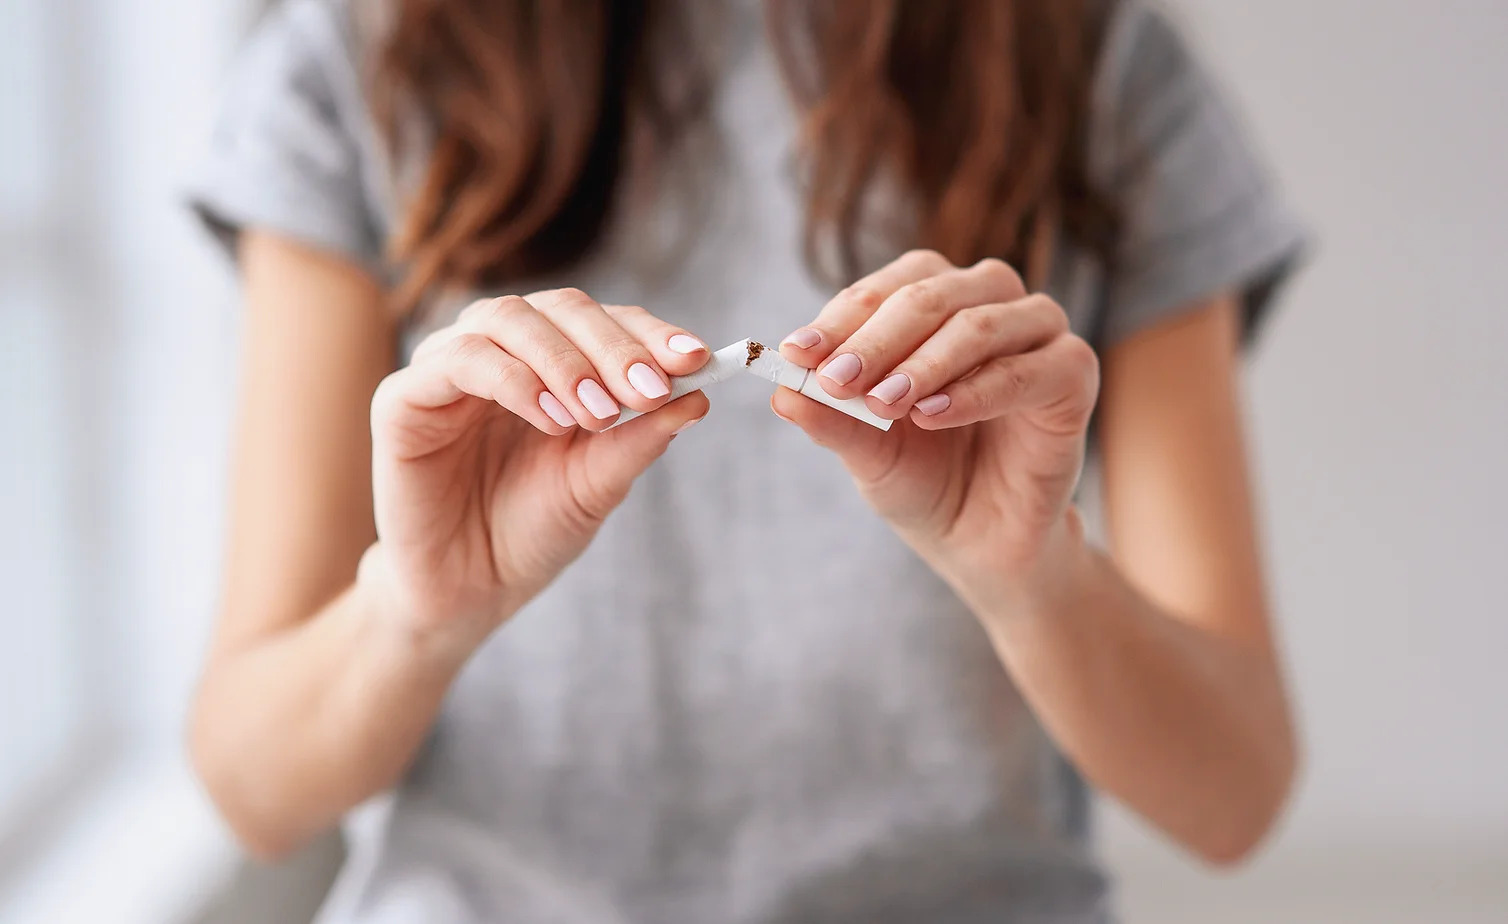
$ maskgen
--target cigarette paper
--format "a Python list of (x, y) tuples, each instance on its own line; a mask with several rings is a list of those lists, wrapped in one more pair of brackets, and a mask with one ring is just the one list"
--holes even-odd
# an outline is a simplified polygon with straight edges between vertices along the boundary
[(814, 371), (797, 366), (787, 361), (775, 350), (751, 341), (747, 359), (747, 371), (775, 384), (790, 388), (810, 398), (882, 430), (889, 431), (893, 421), (878, 416), (869, 410), (863, 397), (842, 399), (831, 396), (821, 386)]
[[(751, 354), (751, 340), (740, 340), (713, 353), (706, 365), (694, 373), (670, 378), (670, 392), (666, 403), (687, 394), (730, 379), (745, 370)], [(630, 408), (623, 408), (618, 420), (606, 429), (607, 431), (645, 413)]]

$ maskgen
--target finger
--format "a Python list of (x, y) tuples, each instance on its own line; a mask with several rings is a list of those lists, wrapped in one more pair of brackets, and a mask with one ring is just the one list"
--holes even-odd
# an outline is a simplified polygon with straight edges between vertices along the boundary
[(626, 331), (641, 342), (650, 352), (661, 368), (673, 376), (686, 375), (704, 366), (712, 354), (704, 342), (690, 333), (655, 316), (639, 306), (602, 305), (603, 309)]
[(643, 343), (626, 331), (593, 299), (578, 290), (568, 288), (532, 294), (526, 299), (591, 361), (611, 394), (620, 402), (640, 411), (651, 410), (666, 402), (670, 390), (668, 377)]
[(1012, 302), (1025, 296), (1024, 287), (1017, 273), (1000, 260), (982, 260), (969, 268), (951, 270), (902, 286), (882, 303), (875, 313), (856, 330), (819, 369), (819, 381), (826, 392), (837, 397), (849, 398), (866, 393), (959, 311), (992, 302)]
[(771, 409), (778, 416), (800, 427), (813, 442), (836, 453), (856, 476), (867, 478), (889, 466), (897, 447), (895, 439), (887, 439), (886, 433), (834, 409), (805, 397), (788, 388), (780, 387), (771, 398)]
[(416, 366), (425, 361), (444, 348), (448, 342), (462, 331), (453, 324), (435, 330), (424, 337), (414, 348), (408, 356), (409, 365)]
[(1070, 334), (1059, 336), (1044, 347), (1030, 352), (996, 358), (981, 366), (976, 372), (915, 403), (909, 417), (919, 427), (932, 430), (958, 427), (1020, 411), (1042, 412), (1041, 423), (1066, 435), (1082, 431), (1097, 399), (1099, 379), (1098, 360), (1093, 350), (1082, 338)]
[(583, 484), (578, 487), (578, 497), (583, 498), (585, 505), (603, 517), (620, 503), (634, 480), (665, 451), (672, 438), (703, 418), (708, 413), (709, 401), (703, 392), (693, 392), (669, 403), (657, 410), (628, 422), (606, 433), (591, 437), (586, 446), (586, 464), (582, 469)]
[(891, 420), (905, 417), (917, 400), (936, 393), (951, 383), (968, 375), (991, 359), (1038, 349), (1069, 330), (1068, 319), (1060, 307), (1047, 296), (1036, 295), (1008, 304), (989, 304), (966, 308), (952, 315), (939, 329), (897, 365), (868, 392), (867, 405), (878, 415)]
[(488, 337), (474, 333), (458, 333), (449, 338), (443, 351), (431, 351), (425, 361), (409, 366), (385, 379), (373, 401), (374, 432), (400, 421), (406, 411), (430, 412), (453, 405), (468, 396), (497, 403), (544, 433), (562, 435), (574, 427), (574, 422), (545, 389), (543, 384), (528, 366), (506, 353)]
[(844, 289), (824, 306), (815, 320), (789, 335), (780, 345), (782, 356), (804, 368), (814, 368), (866, 321), (888, 297), (903, 286), (952, 269), (952, 264), (939, 254), (929, 250), (913, 250)]
[(409, 365), (418, 366), (446, 348), (450, 341), (463, 332), (486, 332), (487, 325), (481, 322), (497, 308), (498, 298), (491, 297), (474, 301), (461, 310), (450, 324), (433, 330), (420, 340), (409, 354)]
[(484, 334), (515, 358), (528, 365), (580, 426), (590, 430), (601, 430), (610, 425), (620, 413), (620, 407), (605, 388), (593, 363), (548, 319), (541, 314), (525, 298), (508, 296), (474, 306), (461, 313), (455, 326), (459, 331)]

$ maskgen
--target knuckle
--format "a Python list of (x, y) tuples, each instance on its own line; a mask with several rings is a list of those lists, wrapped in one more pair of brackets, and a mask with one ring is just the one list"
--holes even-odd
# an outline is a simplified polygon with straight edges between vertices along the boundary
[(1000, 333), (1003, 322), (1002, 313), (998, 310), (991, 310), (989, 306), (974, 306), (958, 311), (957, 320), (962, 325), (967, 336), (972, 338), (992, 340)]
[(552, 346), (545, 349), (542, 354), (542, 365), (562, 379), (572, 380), (582, 378), (591, 374), (591, 365), (577, 348), (567, 343)]
[(967, 383), (975, 389), (977, 402), (991, 417), (1008, 409), (1026, 393), (1031, 384), (1030, 376), (1015, 357), (996, 360), (986, 368), (988, 374), (980, 377), (978, 381), (971, 380)]
[(878, 309), (885, 299), (882, 293), (861, 282), (849, 286), (840, 293), (840, 298), (844, 304), (856, 310), (866, 317), (871, 315)]
[(936, 318), (948, 315), (951, 311), (950, 301), (936, 283), (929, 279), (909, 284), (901, 289), (901, 302), (907, 313)]
[(579, 312), (589, 309), (596, 309), (600, 308), (594, 299), (578, 288), (568, 287), (551, 290), (544, 294), (548, 302), (558, 310)]
[(947, 392), (951, 399), (948, 411), (952, 413), (975, 418), (985, 418), (993, 416), (997, 398), (986, 389), (980, 387), (975, 379), (967, 379), (949, 386)]
[(648, 311), (641, 306), (632, 305), (604, 304), (602, 309), (611, 317), (615, 319), (642, 319), (652, 317)]
[(1000, 381), (999, 395), (1002, 399), (1008, 402), (1017, 399), (1027, 392), (1031, 384), (1031, 377), (1017, 363), (1006, 363)]
[(461, 333), (454, 337), (448, 344), (446, 348), (448, 362), (456, 364), (468, 364), (476, 361), (497, 347), (491, 341), (482, 335), (471, 333)]
[(599, 368), (625, 370), (632, 364), (642, 362), (655, 366), (650, 356), (643, 346), (635, 340), (615, 337), (604, 342), (599, 351), (602, 362)]
[(988, 257), (977, 262), (972, 269), (983, 275), (988, 282), (1012, 293), (1019, 293), (1025, 291), (1024, 283), (1019, 274), (1010, 264), (998, 258)]
[(1100, 360), (1097, 351), (1085, 340), (1077, 335), (1069, 334), (1062, 338), (1062, 348), (1065, 353), (1065, 360), (1076, 373), (1092, 384), (1097, 391), (1100, 374)]
[(511, 325), (525, 312), (534, 312), (534, 307), (521, 297), (513, 295), (489, 299), (476, 303), (467, 310), (471, 312), (470, 317), (458, 318), (457, 326), (498, 332)]
[(390, 416), (399, 399), (405, 379), (412, 374), (408, 369), (401, 369), (386, 376), (380, 381), (372, 396), (370, 414), (371, 420), (374, 425)]
[(1051, 297), (1039, 293), (1027, 297), (1021, 305), (1024, 309), (1041, 318), (1054, 331), (1060, 333), (1066, 332), (1071, 328), (1068, 316), (1061, 306)]
[(948, 373), (948, 364), (941, 355), (930, 353), (926, 355), (914, 356), (899, 371), (905, 372), (920, 390), (930, 390), (942, 384)]
[(496, 364), (494, 376), (499, 386), (510, 391), (525, 389), (533, 387), (537, 378), (525, 363), (514, 361), (504, 361)]
[(489, 318), (496, 320), (504, 320), (515, 317), (526, 312), (532, 312), (536, 309), (521, 296), (511, 295), (500, 297), (490, 300), (487, 314)]
[(904, 258), (919, 268), (936, 272), (952, 267), (952, 263), (937, 250), (929, 248), (919, 248), (908, 251)]

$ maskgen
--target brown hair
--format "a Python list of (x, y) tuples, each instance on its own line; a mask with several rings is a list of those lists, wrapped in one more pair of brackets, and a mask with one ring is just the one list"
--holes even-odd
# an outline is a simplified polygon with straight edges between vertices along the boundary
[[(908, 225), (889, 246), (930, 246), (961, 265), (989, 255), (1008, 259), (1041, 284), (1060, 229), (1098, 250), (1108, 241), (1114, 213), (1088, 183), (1084, 140), (1101, 17), (1093, 0), (767, 0), (769, 26), (788, 86), (803, 112), (801, 152), (807, 180), (806, 251), (810, 264), (829, 275), (851, 277), (859, 270), (867, 193), (883, 180), (895, 180), (913, 207)], [(713, 73), (695, 16), (710, 6), (693, 0), (398, 0), (395, 21), (377, 59), (373, 104), (394, 145), (404, 107), (416, 108), (434, 132), (428, 164), (390, 251), (410, 268), (396, 298), (410, 309), (436, 285), (472, 286), (560, 268), (582, 257), (599, 238), (634, 150), (662, 163), (708, 112)]]

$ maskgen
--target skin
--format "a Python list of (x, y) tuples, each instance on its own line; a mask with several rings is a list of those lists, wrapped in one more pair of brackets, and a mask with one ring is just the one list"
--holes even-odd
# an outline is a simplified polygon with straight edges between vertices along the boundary
[[(228, 820), (254, 854), (276, 858), (335, 822), (343, 812), (401, 778), (465, 659), (585, 548), (635, 478), (709, 407), (700, 392), (667, 404), (653, 385), (706, 363), (705, 346), (683, 353), (689, 335), (640, 309), (601, 305), (574, 289), (478, 303), (421, 345), (409, 367), (394, 373), (394, 327), (374, 282), (341, 260), (253, 230), (242, 241), (248, 310), (231, 537), (222, 612), (194, 711), (190, 744), (200, 775)], [(912, 252), (840, 294), (781, 347), (786, 358), (831, 373), (858, 362), (852, 374), (820, 379), (838, 397), (868, 394), (896, 372), (906, 375), (867, 399), (874, 412), (902, 421), (886, 435), (784, 388), (771, 407), (845, 462), (859, 492), (974, 610), (1010, 675), (1051, 734), (1084, 774), (1196, 854), (1220, 865), (1244, 858), (1275, 820), (1293, 779), (1296, 746), (1266, 613), (1241, 439), (1234, 300), (1216, 296), (1114, 347), (1101, 363), (1050, 299), (1027, 294), (1017, 274), (998, 260), (958, 269), (931, 252)], [(1086, 543), (1072, 497), (1097, 399), (1113, 559)], [(606, 400), (652, 413), (598, 436), (617, 416), (588, 409)]]

